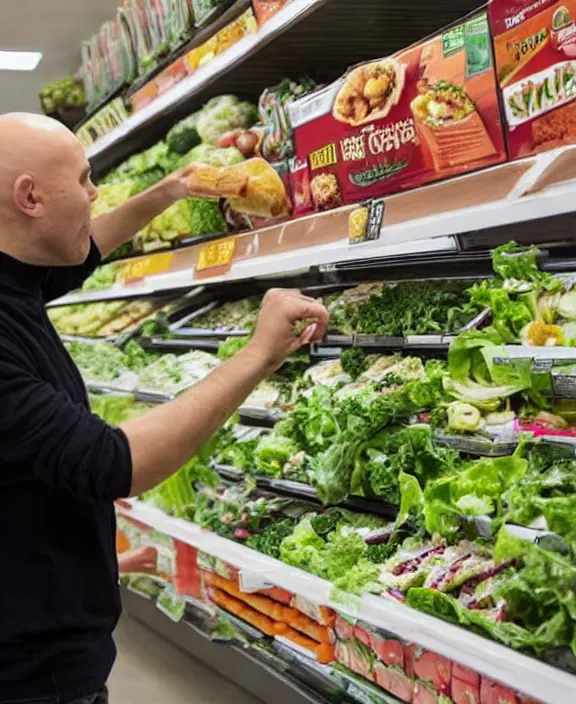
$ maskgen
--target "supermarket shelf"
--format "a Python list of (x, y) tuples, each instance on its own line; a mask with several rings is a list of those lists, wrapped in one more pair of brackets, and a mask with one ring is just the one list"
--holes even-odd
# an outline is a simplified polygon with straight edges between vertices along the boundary
[(311, 73), (318, 83), (329, 83), (358, 62), (395, 52), (434, 32), (477, 8), (478, 0), (437, 0), (433, 13), (425, 12), (421, 0), (404, 0), (400, 3), (389, 0), (357, 0), (353, 5), (347, 0), (293, 0), (276, 15), (268, 20), (258, 33), (245, 38), (164, 94), (142, 111), (134, 114), (125, 123), (90, 147), (89, 152), (95, 175), (99, 177), (123, 160), (160, 140), (175, 123), (197, 109), (210, 98), (225, 94), (233, 94), (256, 103), (264, 88), (275, 85), (286, 77), (296, 78)]
[(124, 97), (128, 99), (164, 70), (169, 67), (188, 52), (211, 38), (227, 25), (251, 7), (251, 0), (236, 0), (219, 15), (196, 30), (189, 39), (185, 40), (168, 55), (157, 61), (156, 65), (146, 74), (139, 77), (126, 88)]
[[(214, 464), (214, 468), (222, 478), (234, 481), (240, 481), (249, 476), (254, 479), (259, 488), (270, 490), (278, 494), (316, 503), (322, 505), (315, 488), (311, 485), (300, 482), (282, 479), (276, 479), (263, 476), (246, 474), (242, 471), (227, 465)], [(396, 518), (398, 510), (395, 506), (382, 502), (352, 496), (339, 504), (342, 508), (375, 514), (392, 521)]]
[(99, 394), (106, 394), (124, 396), (130, 396), (136, 401), (155, 405), (165, 403), (173, 399), (174, 397), (158, 392), (148, 392), (116, 387), (112, 384), (108, 384), (91, 382), (86, 382), (87, 390), (92, 393)]
[(175, 250), (167, 257), (166, 252), (131, 259), (126, 266), (133, 272), (135, 264), (143, 271), (158, 271), (153, 262), (163, 261), (163, 273), (156, 273), (125, 284), (117, 284), (107, 291), (71, 294), (49, 304), (56, 305), (150, 295), (165, 291), (186, 290), (196, 283), (213, 284), (255, 278), (289, 276), (318, 266), (324, 274), (349, 265), (382, 265), (391, 260), (418, 256), (453, 255), (456, 262), (459, 249), (459, 236), (468, 233), (469, 240), (482, 239), (482, 234), (500, 228), (500, 242), (510, 241), (507, 225), (530, 223), (540, 233), (539, 241), (546, 242), (546, 229), (543, 224), (553, 217), (570, 215), (576, 208), (576, 146), (567, 146), (526, 160), (505, 164), (450, 180), (388, 197), (380, 240), (350, 246), (347, 236), (349, 215), (354, 205), (236, 235), (232, 261), (218, 268), (197, 270), (197, 261), (203, 248), (217, 247), (218, 240)]
[(490, 641), (473, 633), (413, 610), (403, 604), (371, 595), (348, 599), (346, 605), (331, 601), (332, 586), (328, 582), (291, 567), (180, 519), (169, 517), (157, 509), (136, 500), (131, 500), (118, 505), (118, 512), (202, 550), (260, 578), (263, 584), (272, 583), (321, 604), (331, 606), (389, 631), (402, 638), (443, 655), (463, 665), (549, 704), (565, 704), (576, 701), (576, 677)]
[(292, 0), (293, 1), (271, 19), (255, 34), (245, 37), (219, 56), (215, 57), (208, 65), (198, 69), (195, 73), (174, 86), (170, 91), (159, 97), (148, 106), (130, 116), (123, 124), (109, 132), (85, 150), (88, 159), (92, 159), (115, 145), (128, 135), (172, 108), (184, 99), (187, 99), (198, 93), (217, 78), (245, 60), (295, 23), (301, 21), (327, 0)]
[(91, 303), (124, 299), (137, 298), (155, 295), (164, 291), (176, 291), (180, 289), (187, 291), (192, 285), (172, 286), (168, 288), (158, 288), (154, 281), (150, 281), (140, 285), (124, 286), (118, 284), (108, 289), (96, 291), (82, 292), (71, 293), (61, 298), (48, 303), (46, 307), (52, 307), (56, 305), (73, 305), (79, 303)]
[[(240, 262), (227, 275), (213, 276), (202, 281), (203, 284), (223, 283), (255, 277), (261, 277), (277, 275), (290, 276), (299, 271), (308, 271), (310, 266), (331, 264), (346, 252), (347, 242), (338, 246), (324, 245), (281, 254), (258, 257), (249, 262)], [(139, 284), (117, 285), (105, 291), (69, 294), (48, 303), (47, 308), (73, 304), (132, 298), (154, 295), (170, 291), (185, 291), (199, 282), (194, 280), (194, 266), (150, 277)], [(380, 247), (377, 252), (379, 257), (396, 257), (400, 255), (439, 252), (455, 252), (457, 247), (453, 237), (420, 240), (406, 245), (395, 245)], [(174, 252), (174, 260), (181, 253), (193, 258), (197, 252), (187, 249)], [(366, 258), (373, 257), (375, 252), (366, 252)], [(250, 237), (257, 237), (259, 233), (252, 233)]]

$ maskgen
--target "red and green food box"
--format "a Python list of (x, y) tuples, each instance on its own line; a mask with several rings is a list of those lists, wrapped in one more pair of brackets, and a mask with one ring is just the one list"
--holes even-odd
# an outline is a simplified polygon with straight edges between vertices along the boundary
[(389, 57), (357, 65), (336, 82), (289, 105), (290, 118), (294, 129), (295, 155), (294, 163), (299, 165), (295, 189), (295, 203), (300, 206), (307, 198), (307, 210), (323, 210), (380, 196), (502, 162), (506, 157), (486, 10), (471, 15), (433, 37)]
[(490, 0), (489, 15), (494, 39), (495, 63), (504, 109), (506, 134), (510, 159), (527, 156), (576, 141), (576, 9), (576, 0)]

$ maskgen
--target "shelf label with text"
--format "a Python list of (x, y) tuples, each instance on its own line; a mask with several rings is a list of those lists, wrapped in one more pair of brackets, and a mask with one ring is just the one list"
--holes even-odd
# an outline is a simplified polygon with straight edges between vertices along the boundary
[(209, 242), (201, 247), (198, 256), (196, 266), (196, 274), (215, 269), (222, 270), (222, 273), (228, 272), (231, 267), (236, 248), (236, 239), (234, 236)]
[(127, 263), (124, 267), (121, 276), (124, 283), (140, 280), (149, 276), (166, 272), (171, 268), (173, 257), (173, 252), (166, 252), (153, 254), (146, 257), (135, 259)]

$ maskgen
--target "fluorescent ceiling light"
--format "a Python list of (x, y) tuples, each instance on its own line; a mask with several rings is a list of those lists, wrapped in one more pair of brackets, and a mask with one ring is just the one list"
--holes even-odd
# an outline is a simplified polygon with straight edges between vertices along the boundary
[(38, 52), (12, 51), (0, 51), (0, 70), (31, 71), (37, 67), (42, 57), (42, 53)]

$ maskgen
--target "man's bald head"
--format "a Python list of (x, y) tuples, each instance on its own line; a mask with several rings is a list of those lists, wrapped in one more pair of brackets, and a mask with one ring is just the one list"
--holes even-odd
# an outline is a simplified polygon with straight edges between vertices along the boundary
[(71, 150), (77, 151), (81, 147), (72, 133), (64, 125), (46, 116), (23, 113), (10, 113), (0, 116), (0, 208), (6, 207), (6, 199), (11, 200), (11, 194), (8, 187), (16, 176), (26, 172), (40, 175), (42, 171), (52, 171), (61, 157)]
[(89, 232), (90, 204), (96, 194), (90, 180), (90, 169), (82, 147), (72, 132), (59, 122), (45, 116), (23, 113), (0, 114), (0, 250), (31, 263), (56, 265), (76, 263), (86, 256), (89, 246)]

